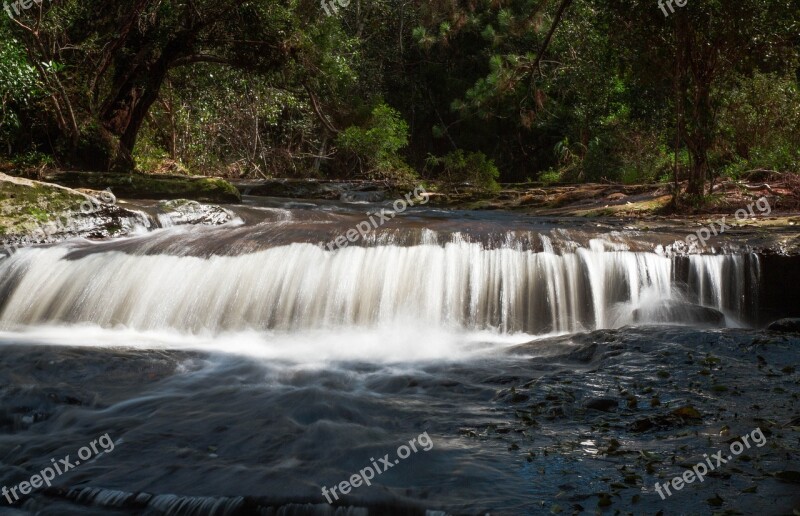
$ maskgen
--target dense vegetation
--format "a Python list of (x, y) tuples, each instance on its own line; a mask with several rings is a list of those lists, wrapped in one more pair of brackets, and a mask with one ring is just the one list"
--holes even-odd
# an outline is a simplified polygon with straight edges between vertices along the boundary
[(718, 176), (737, 177), (751, 170), (800, 171), (800, 11), (795, 0), (693, 0), (671, 13), (653, 0), (456, 0), (452, 1), (352, 0), (345, 6), (330, 0), (214, 0), (48, 0), (2, 17), (0, 32), (0, 152), (19, 165), (43, 163), (89, 170), (164, 170), (253, 177), (425, 177), (493, 186), (497, 178), (506, 182), (622, 181), (627, 183), (680, 180), (696, 196)]

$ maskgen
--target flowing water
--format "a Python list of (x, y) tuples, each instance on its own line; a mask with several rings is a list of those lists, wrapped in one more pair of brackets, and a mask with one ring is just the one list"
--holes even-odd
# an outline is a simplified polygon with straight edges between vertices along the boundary
[[(757, 315), (761, 259), (744, 249), (685, 257), (669, 245), (685, 235), (642, 234), (622, 226), (600, 226), (577, 220), (545, 220), (498, 213), (448, 212), (422, 208), (409, 210), (337, 251), (326, 245), (367, 219), (378, 204), (302, 203), (250, 199), (246, 206), (234, 208), (236, 221), (220, 227), (172, 226), (154, 218), (153, 228), (130, 238), (103, 242), (76, 241), (20, 250), (0, 260), (0, 337), (3, 369), (0, 421), (0, 480), (9, 487), (108, 432), (115, 449), (61, 476), (49, 487), (13, 504), (17, 509), (45, 514), (81, 513), (224, 514), (334, 514), (320, 493), (322, 486), (332, 487), (425, 431), (434, 447), (415, 453), (336, 503), (352, 514), (537, 513), (570, 482), (544, 474), (503, 439), (474, 439), (468, 430), (510, 425), (515, 416), (500, 391), (558, 371), (581, 375), (615, 368), (596, 343), (576, 341), (586, 335), (635, 335), (640, 354), (626, 374), (659, 367), (665, 346), (695, 346), (704, 336), (724, 331), (738, 340)], [(601, 465), (582, 466), (587, 485), (603, 474)], [(614, 382), (604, 375), (583, 394), (599, 394)]]

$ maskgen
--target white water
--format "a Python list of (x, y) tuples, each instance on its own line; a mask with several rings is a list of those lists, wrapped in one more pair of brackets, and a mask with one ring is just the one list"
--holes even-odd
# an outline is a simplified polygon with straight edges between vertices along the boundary
[(442, 245), (351, 247), (332, 253), (310, 244), (293, 244), (237, 256), (192, 257), (157, 254), (141, 255), (112, 251), (83, 253), (72, 257), (67, 246), (25, 249), (0, 262), (0, 328), (15, 329), (46, 324), (90, 324), (104, 328), (124, 328), (142, 331), (169, 330), (199, 334), (267, 330), (290, 331), (336, 328), (390, 327), (404, 324), (454, 330), (495, 330), (501, 333), (559, 333), (622, 326), (633, 322), (632, 309), (667, 299), (692, 299), (735, 316), (741, 313), (746, 259), (740, 255), (692, 256), (688, 258), (688, 293), (679, 288), (677, 259), (651, 253), (605, 250), (601, 244), (564, 254), (524, 251), (512, 248), (486, 249), (475, 243), (455, 242)]

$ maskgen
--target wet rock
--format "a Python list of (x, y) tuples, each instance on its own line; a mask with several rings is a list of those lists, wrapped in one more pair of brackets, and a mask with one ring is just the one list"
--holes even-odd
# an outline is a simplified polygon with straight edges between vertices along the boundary
[(364, 192), (345, 192), (341, 194), (339, 201), (351, 203), (372, 203), (384, 201), (386, 197), (385, 192), (381, 191), (368, 191)]
[(346, 202), (379, 202), (386, 198), (385, 183), (374, 181), (357, 181), (349, 182), (303, 179), (266, 179), (268, 180), (244, 181), (236, 182), (236, 186), (245, 195), (303, 199), (311, 199), (340, 200)]
[(220, 225), (229, 222), (233, 219), (233, 214), (217, 205), (208, 205), (184, 199), (178, 199), (178, 200), (164, 201), (159, 204), (159, 210), (162, 212), (159, 217), (163, 222), (166, 218), (171, 225)]
[(721, 325), (726, 321), (723, 313), (715, 309), (698, 305), (672, 300), (664, 300), (653, 305), (641, 307), (633, 311), (634, 322), (671, 323)]
[(693, 406), (686, 406), (674, 410), (666, 414), (651, 416), (637, 420), (628, 425), (628, 430), (635, 433), (641, 433), (656, 429), (662, 430), (680, 428), (692, 424), (696, 424), (702, 420), (702, 415)]
[(702, 416), (698, 410), (691, 406), (686, 406), (673, 410), (671, 413), (673, 416), (685, 419), (702, 419)]
[(610, 412), (618, 408), (618, 401), (610, 398), (595, 398), (588, 401), (585, 405), (586, 408), (600, 411), (605, 412)]
[(0, 244), (3, 248), (0, 253), (11, 254), (15, 248), (35, 244), (55, 243), (72, 237), (105, 238), (129, 234), (138, 226), (147, 226), (149, 222), (144, 214), (116, 206), (116, 198), (110, 190), (99, 191), (87, 190), (82, 192), (57, 185), (23, 179), (0, 174)]
[(766, 329), (770, 331), (781, 333), (800, 333), (800, 318), (786, 318), (775, 321), (768, 325)]

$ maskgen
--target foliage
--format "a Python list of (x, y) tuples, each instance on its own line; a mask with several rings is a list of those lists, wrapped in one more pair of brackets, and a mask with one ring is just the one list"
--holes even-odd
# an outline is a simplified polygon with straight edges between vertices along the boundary
[(24, 168), (48, 166), (53, 166), (55, 163), (51, 156), (37, 151), (31, 151), (25, 153), (19, 154), (13, 157), (11, 161), (16, 167)]
[(539, 177), (539, 180), (546, 185), (550, 185), (558, 183), (562, 181), (561, 173), (552, 169), (542, 173)]
[(34, 67), (30, 65), (24, 53), (24, 49), (18, 40), (12, 37), (6, 28), (0, 23), (0, 141), (9, 144), (18, 135), (24, 131), (21, 118), (23, 112), (31, 108), (41, 93)]
[(800, 95), (800, 89), (796, 81), (771, 73), (756, 72), (752, 77), (739, 77), (734, 86), (720, 94), (723, 98), (719, 116), (720, 126), (720, 138), (714, 153), (722, 164), (723, 174), (735, 178), (748, 170), (769, 169), (781, 172), (800, 172)]
[(0, 23), (0, 151), (19, 156), (34, 151), (50, 155), (62, 166), (100, 170), (119, 165), (147, 170), (180, 170), (239, 177), (346, 177), (409, 178), (419, 169), (454, 182), (468, 182), (494, 188), (498, 181), (518, 182), (531, 177), (546, 182), (618, 181), (626, 183), (671, 182), (676, 161), (679, 177), (700, 200), (711, 180), (721, 176), (738, 177), (750, 170), (798, 171), (800, 167), (800, 95), (798, 89), (800, 11), (787, 0), (744, 0), (734, 3), (700, 2), (681, 8), (667, 18), (651, 0), (424, 2), (386, 0), (352, 3), (328, 17), (318, 3), (301, 0), (160, 2), (156, 0), (51, 2)]
[(467, 183), (491, 190), (499, 190), (498, 180), (500, 173), (494, 162), (481, 152), (465, 152), (462, 148), (440, 157), (430, 155), (427, 160), (427, 165), (432, 168), (441, 170), (438, 177), (449, 183)]
[(355, 156), (358, 161), (361, 172), (370, 177), (405, 177), (411, 172), (399, 154), (400, 150), (408, 145), (408, 125), (397, 110), (381, 103), (372, 110), (370, 119), (365, 127), (351, 126), (341, 133), (337, 139), (337, 144), (340, 149)]

